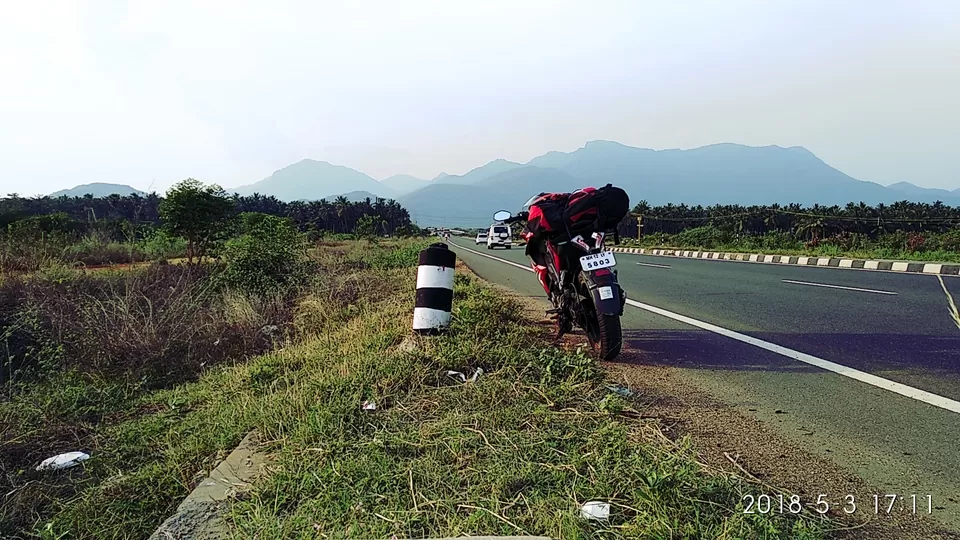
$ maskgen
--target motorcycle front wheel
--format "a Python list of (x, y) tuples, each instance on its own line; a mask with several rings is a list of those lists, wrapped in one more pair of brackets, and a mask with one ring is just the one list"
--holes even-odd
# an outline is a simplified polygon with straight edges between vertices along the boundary
[[(622, 347), (622, 332), (620, 316), (603, 314), (596, 311), (592, 295), (586, 296), (581, 295), (581, 302), (583, 329), (591, 345), (598, 353), (599, 359), (603, 361), (611, 361), (619, 355)], [(589, 291), (581, 274), (581, 283), (584, 291)]]

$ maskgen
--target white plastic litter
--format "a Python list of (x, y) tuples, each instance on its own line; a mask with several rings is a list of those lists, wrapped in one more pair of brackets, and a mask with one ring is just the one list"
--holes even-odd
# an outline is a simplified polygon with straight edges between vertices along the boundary
[(615, 385), (609, 385), (605, 387), (611, 391), (623, 397), (632, 397), (636, 394), (627, 387)]
[(452, 370), (448, 370), (446, 373), (447, 376), (462, 383), (471, 382), (471, 383), (476, 382), (479, 376), (484, 373), (482, 368), (477, 368), (473, 375), (468, 379), (464, 373), (457, 371)]
[(279, 330), (278, 326), (274, 325), (265, 325), (265, 326), (261, 328), (261, 333), (262, 333), (266, 335), (271, 336), (279, 331)]
[(37, 471), (58, 470), (70, 468), (80, 464), (83, 461), (87, 460), (90, 456), (84, 452), (77, 451), (61, 454), (49, 458), (40, 463), (36, 468)]
[(590, 520), (608, 520), (610, 513), (610, 505), (611, 504), (599, 501), (589, 501), (582, 506), (580, 513), (582, 518)]
[(371, 400), (367, 400), (369, 401), (364, 401), (361, 407), (363, 411), (372, 411), (376, 410), (377, 406), (375, 402)]
[(458, 379), (461, 382), (466, 382), (467, 379), (464, 373), (457, 371), (452, 370), (448, 370), (446, 373), (447, 376), (454, 379)]

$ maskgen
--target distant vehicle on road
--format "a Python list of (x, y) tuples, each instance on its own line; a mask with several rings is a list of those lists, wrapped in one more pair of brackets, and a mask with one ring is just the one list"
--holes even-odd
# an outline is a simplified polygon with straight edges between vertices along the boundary
[(476, 245), (480, 245), (482, 243), (486, 243), (488, 235), (487, 231), (482, 231), (477, 234), (475, 241), (476, 241)]
[(510, 225), (500, 224), (494, 224), (489, 227), (486, 240), (487, 248), (492, 250), (497, 246), (503, 247), (507, 249), (511, 249), (512, 243), (512, 231)]

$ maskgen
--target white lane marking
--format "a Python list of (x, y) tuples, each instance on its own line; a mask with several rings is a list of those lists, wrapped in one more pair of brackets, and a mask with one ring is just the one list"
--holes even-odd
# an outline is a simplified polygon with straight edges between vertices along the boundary
[[(956, 413), (960, 413), (960, 402), (880, 377), (772, 343), (657, 307), (632, 300), (628, 298), (625, 302), (634, 307), (726, 337), (841, 375), (878, 388), (884, 389), (903, 396)], [(477, 254), (533, 272), (532, 268), (466, 248), (462, 248)]]
[(817, 283), (783, 279), (781, 282), (801, 285), (823, 287), (827, 288), (849, 290), (853, 291), (889, 295), (897, 295), (898, 293), (894, 292), (868, 289)]
[(646, 304), (627, 299), (626, 303), (644, 310), (708, 331), (767, 350), (816, 367), (913, 399), (960, 414), (960, 402), (851, 368), (743, 334)]
[(960, 328), (960, 314), (952, 296), (948, 290), (946, 286), (944, 281), (940, 275), (936, 275), (942, 288), (947, 297), (949, 306), (949, 310), (951, 318), (958, 328)]
[(636, 265), (651, 267), (658, 268), (664, 268), (669, 269), (672, 267), (669, 265), (658, 264), (650, 263), (636, 262)]
[(485, 257), (505, 263), (527, 271), (533, 272), (533, 269), (531, 267), (520, 264), (498, 257), (484, 253), (462, 246), (453, 242), (450, 242), (457, 247), (481, 256)]

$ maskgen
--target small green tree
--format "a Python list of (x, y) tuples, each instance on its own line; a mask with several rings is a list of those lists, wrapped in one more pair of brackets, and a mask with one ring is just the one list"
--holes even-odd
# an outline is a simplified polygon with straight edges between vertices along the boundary
[(184, 238), (187, 242), (187, 258), (189, 264), (193, 264), (195, 255), (200, 261), (216, 241), (220, 239), (233, 213), (235, 203), (220, 186), (215, 184), (205, 185), (191, 177), (170, 188), (159, 207), (160, 218), (164, 221), (164, 225), (171, 234)]
[(358, 238), (365, 238), (369, 240), (373, 240), (377, 238), (378, 232), (382, 227), (385, 221), (380, 217), (365, 214), (359, 218), (355, 229), (355, 233)]
[(242, 212), (239, 216), (240, 234), (246, 234), (251, 232), (267, 218), (272, 217), (268, 214), (257, 212)]
[(249, 215), (244, 225), (246, 229), (242, 235), (227, 242), (224, 248), (224, 256), (226, 266), (223, 276), (227, 285), (254, 293), (265, 293), (274, 292), (297, 283), (306, 276), (306, 251), (307, 247), (305, 235), (299, 232), (291, 219), (263, 214), (257, 216)]

